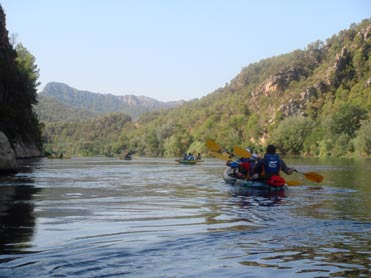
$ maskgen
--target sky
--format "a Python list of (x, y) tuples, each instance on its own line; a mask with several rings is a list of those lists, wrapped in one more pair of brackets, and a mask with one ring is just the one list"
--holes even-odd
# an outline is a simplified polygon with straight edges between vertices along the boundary
[(120, 95), (130, 94), (149, 97), (162, 101), (187, 100), (203, 97), (230, 82), (244, 67), (263, 59), (305, 48), (309, 44), (318, 40), (324, 41), (354, 23), (358, 24), (364, 19), (371, 18), (371, 0), (313, 0), (309, 1), (287, 0), (140, 0), (0, 0), (6, 16), (7, 27), (9, 34), (16, 34), (18, 43), (22, 43), (35, 57), (40, 74), (39, 92), (49, 82), (61, 82), (79, 90)]

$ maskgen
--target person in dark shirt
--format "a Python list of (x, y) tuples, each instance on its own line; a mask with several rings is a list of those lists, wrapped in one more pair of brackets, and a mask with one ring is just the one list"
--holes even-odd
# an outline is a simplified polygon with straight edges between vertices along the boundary
[(293, 168), (289, 168), (284, 161), (280, 158), (278, 154), (276, 154), (276, 149), (274, 145), (268, 145), (266, 152), (263, 158), (258, 161), (252, 170), (252, 179), (257, 179), (265, 181), (270, 179), (273, 176), (279, 176), (281, 170), (286, 174), (290, 175), (296, 170)]

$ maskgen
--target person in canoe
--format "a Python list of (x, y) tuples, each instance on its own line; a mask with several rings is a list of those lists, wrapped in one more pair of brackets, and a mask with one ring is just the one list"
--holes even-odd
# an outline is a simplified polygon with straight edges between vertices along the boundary
[(196, 157), (197, 162), (198, 161), (201, 161), (202, 160), (201, 153), (198, 153)]
[(194, 155), (191, 153), (189, 153), (187, 159), (187, 160), (191, 161), (195, 160)]
[(260, 180), (268, 184), (276, 186), (281, 186), (286, 183), (285, 179), (280, 176), (280, 172), (281, 170), (288, 175), (290, 175), (296, 170), (293, 168), (289, 168), (286, 164), (279, 156), (276, 152), (276, 149), (274, 145), (268, 145), (267, 148), (266, 153), (263, 158), (258, 161), (252, 170), (252, 179)]
[[(257, 157), (256, 153), (255, 156), (251, 156), (250, 158), (246, 158), (242, 157), (236, 161), (227, 161), (226, 165), (234, 169), (233, 173), (232, 175), (237, 178), (240, 179), (250, 179), (252, 172), (252, 167), (255, 163), (255, 161)], [(250, 149), (246, 147), (246, 151), (250, 153)]]

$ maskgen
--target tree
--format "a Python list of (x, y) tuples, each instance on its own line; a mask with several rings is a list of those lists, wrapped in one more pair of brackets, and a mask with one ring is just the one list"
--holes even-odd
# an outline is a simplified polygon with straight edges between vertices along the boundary
[(17, 59), (16, 57), (17, 66), (19, 71), (22, 84), (24, 84), (24, 90), (23, 97), (32, 104), (34, 104), (37, 102), (36, 97), (36, 87), (41, 83), (37, 82), (39, 75), (39, 71), (35, 62), (35, 57), (23, 46), (24, 45), (20, 43), (16, 45)]
[(330, 136), (334, 136), (339, 135), (343, 133), (347, 135), (352, 138), (355, 136), (355, 132), (360, 128), (362, 120), (366, 119), (367, 115), (367, 111), (358, 105), (356, 105), (349, 103), (345, 103), (339, 107), (331, 118), (329, 124), (329, 131), (331, 132)]
[(282, 153), (300, 154), (303, 149), (303, 145), (306, 138), (314, 128), (314, 122), (309, 118), (301, 116), (292, 116), (294, 117), (285, 118), (278, 126), (273, 132), (272, 137), (272, 142), (279, 148)]
[(354, 140), (355, 151), (360, 155), (363, 156), (370, 156), (371, 154), (371, 121), (367, 120), (362, 122), (360, 129), (356, 131), (356, 136)]

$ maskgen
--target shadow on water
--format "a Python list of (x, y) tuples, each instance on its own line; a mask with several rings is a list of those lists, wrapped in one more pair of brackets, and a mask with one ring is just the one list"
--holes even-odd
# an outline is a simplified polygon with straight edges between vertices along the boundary
[(33, 196), (42, 189), (34, 188), (34, 180), (31, 178), (23, 174), (32, 172), (32, 167), (20, 167), (18, 174), (3, 176), (0, 177), (0, 253), (3, 254), (22, 253), (22, 249), (28, 247), (27, 244), (33, 236), (35, 227), (35, 222)]

